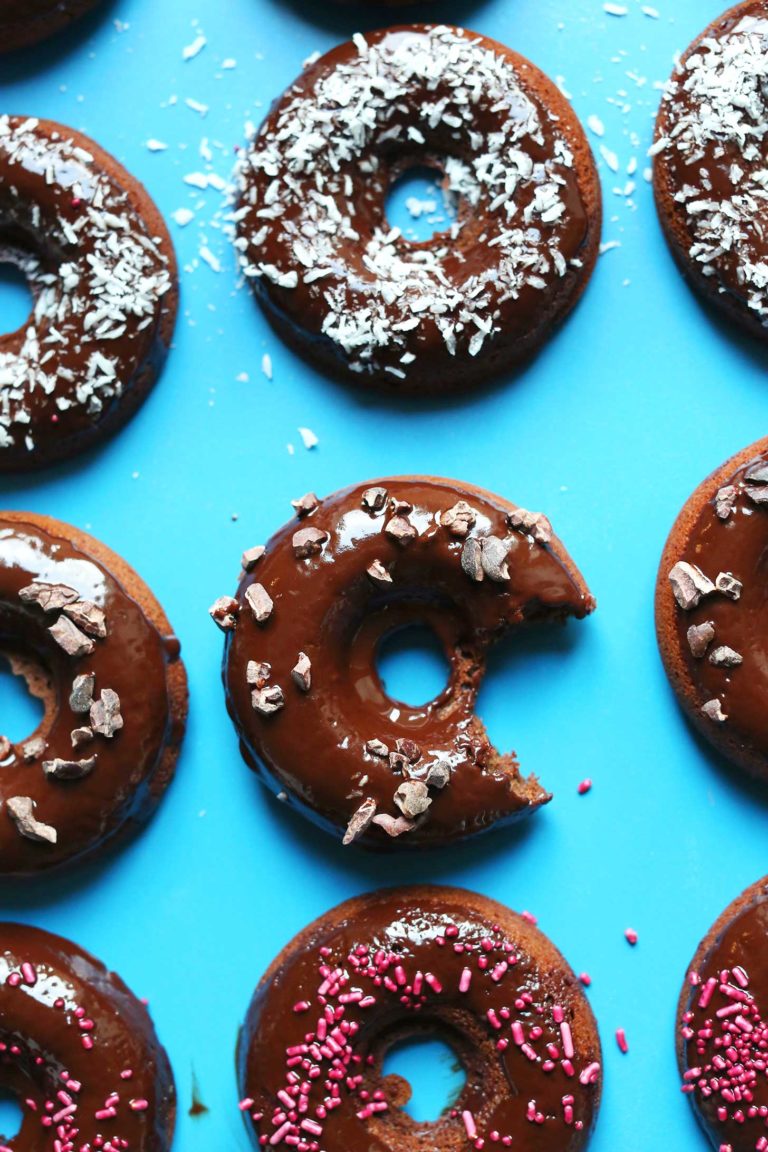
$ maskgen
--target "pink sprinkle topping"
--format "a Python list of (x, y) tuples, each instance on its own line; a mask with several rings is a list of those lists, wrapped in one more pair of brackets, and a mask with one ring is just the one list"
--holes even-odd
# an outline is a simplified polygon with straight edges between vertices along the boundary
[(619, 1027), (616, 1031), (616, 1038), (617, 1044), (621, 1052), (624, 1054), (628, 1053), (629, 1049), (626, 1037), (625, 1030)]
[(533, 914), (526, 910), (523, 910), (520, 915), (523, 920), (532, 925), (535, 926), (538, 924), (537, 918)]
[(579, 980), (583, 986), (587, 987), (591, 986), (592, 980), (591, 976), (587, 972), (583, 972), (579, 974)]
[(632, 928), (627, 928), (624, 933), (625, 937), (629, 944), (633, 946), (637, 944), (638, 940), (638, 933)]
[(466, 1110), (462, 1112), (462, 1120), (466, 1130), (467, 1136), (470, 1140), (474, 1140), (477, 1136), (477, 1129), (473, 1115), (470, 1111)]
[(590, 791), (592, 787), (592, 781), (590, 778), (586, 778), (579, 783), (577, 790), (579, 795), (584, 795)]

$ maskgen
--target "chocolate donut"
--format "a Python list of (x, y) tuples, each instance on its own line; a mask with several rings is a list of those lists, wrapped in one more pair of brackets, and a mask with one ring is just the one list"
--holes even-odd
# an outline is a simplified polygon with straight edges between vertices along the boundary
[(768, 1084), (765, 1052), (768, 1047), (768, 1013), (764, 1021), (761, 1012), (768, 1004), (768, 877), (749, 888), (724, 911), (700, 945), (692, 961), (679, 999), (677, 1047), (683, 1086), (698, 1119), (713, 1146), (721, 1152), (764, 1152), (768, 1147)]
[[(239, 164), (239, 202), (235, 216), (240, 265), (279, 334), (321, 368), (359, 381), (419, 392), (471, 387), (506, 369), (538, 347), (575, 304), (590, 276), (598, 251), (601, 214), (599, 183), (587, 141), (573, 111), (554, 85), (532, 63), (492, 40), (454, 27), (413, 25), (358, 36), (310, 64), (273, 107)], [(456, 223), (424, 243), (411, 243), (386, 222), (385, 197), (389, 185), (408, 169), (425, 163), (443, 173), (445, 191), (460, 198)]]
[(51, 519), (26, 513), (0, 512), (0, 651), (45, 705), (44, 717), (35, 732), (18, 744), (0, 734), (0, 875), (33, 873), (75, 860), (98, 848), (120, 831), (146, 820), (172, 778), (187, 714), (186, 677), (177, 641), (162, 610), (149, 589), (122, 559), (81, 531)]
[[(490, 645), (506, 631), (529, 622), (587, 616), (595, 606), (586, 584), (546, 520), (470, 485), (424, 477), (400, 477), (349, 487), (320, 502), (312, 493), (294, 503), (299, 518), (279, 531), (266, 546), (245, 552), (242, 578), (234, 598), (224, 596), (210, 611), (226, 634), (223, 673), (228, 708), (237, 728), (244, 758), (265, 783), (329, 831), (343, 831), (345, 844), (357, 839), (371, 847), (412, 847), (461, 839), (532, 812), (551, 798), (533, 777), (522, 779), (514, 756), (501, 756), (494, 748), (473, 709)], [(430, 626), (441, 642), (451, 669), (448, 687), (431, 703), (415, 708), (387, 697), (375, 666), (379, 643), (393, 631), (416, 624)]]
[(768, 532), (768, 437), (749, 446), (721, 466), (699, 486), (682, 509), (663, 551), (656, 588), (656, 626), (663, 663), (682, 708), (699, 731), (726, 757), (755, 776), (768, 778), (768, 643), (763, 622)]
[(0, 923), (0, 1088), (18, 1097), (23, 1113), (22, 1128), (10, 1142), (13, 1152), (121, 1152), (166, 1152), (171, 1146), (176, 1110), (172, 1071), (145, 1006), (103, 964), (67, 940), (28, 926)]
[(95, 7), (101, 0), (24, 0), (23, 4), (18, 0), (0, 0), (0, 54), (40, 42), (59, 31)]
[(659, 112), (654, 148), (654, 188), (659, 215), (673, 254), (694, 286), (732, 318), (763, 339), (768, 339), (768, 239), (762, 224), (765, 200), (764, 176), (768, 125), (768, 98), (764, 82), (768, 59), (768, 1), (750, 0), (729, 10), (710, 25), (685, 52), (668, 85)]
[(16, 263), (26, 275), (35, 300), (32, 316), (16, 332), (0, 335), (0, 471), (36, 468), (75, 454), (123, 425), (141, 403), (156, 380), (172, 336), (178, 301), (175, 258), (170, 237), (159, 213), (145, 189), (110, 156), (82, 134), (52, 122), (1, 115), (0, 120), (0, 261)]
[[(559, 952), (542, 932), (499, 903), (453, 888), (413, 887), (376, 893), (350, 900), (315, 921), (283, 950), (257, 986), (240, 1038), (237, 1057), (243, 1113), (257, 1145), (308, 1152), (348, 1152), (351, 1148), (387, 1152), (419, 1147), (433, 1149), (534, 1148), (539, 1152), (577, 1152), (587, 1145), (599, 1106), (601, 1049), (596, 1023), (578, 981)], [(402, 1110), (410, 1095), (408, 1083), (382, 1073), (382, 1058), (394, 1042), (413, 1036), (438, 1035), (451, 1044), (464, 1067), (467, 1082), (452, 1108), (433, 1123), (417, 1123)]]

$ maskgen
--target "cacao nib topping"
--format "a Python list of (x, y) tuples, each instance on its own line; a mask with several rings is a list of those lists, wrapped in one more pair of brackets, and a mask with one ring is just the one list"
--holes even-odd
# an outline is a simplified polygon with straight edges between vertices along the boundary
[(744, 657), (729, 646), (719, 646), (711, 652), (708, 658), (710, 663), (715, 666), (722, 667), (736, 667), (742, 663)]
[(722, 710), (720, 699), (715, 698), (706, 702), (701, 708), (701, 712), (709, 719), (717, 723), (724, 723), (727, 719), (726, 715)]
[(102, 639), (107, 636), (106, 618), (104, 612), (95, 604), (87, 600), (79, 600), (74, 603), (65, 606), (63, 610), (65, 615), (85, 633), (90, 636)]
[(407, 544), (418, 536), (417, 528), (404, 516), (400, 515), (394, 515), (386, 524), (384, 530), (389, 537), (401, 544)]
[(420, 748), (413, 740), (405, 738), (398, 738), (395, 745), (397, 752), (404, 756), (410, 764), (416, 764), (421, 758), (422, 754)]
[(768, 505), (768, 486), (761, 486), (745, 485), (745, 492), (751, 501), (759, 506)]
[(385, 743), (377, 739), (371, 739), (366, 742), (365, 749), (370, 755), (380, 758), (387, 758), (389, 755), (389, 748)]
[(7, 811), (14, 822), (19, 833), (24, 837), (33, 841), (47, 843), (55, 845), (58, 838), (56, 830), (52, 827), (36, 820), (34, 816), (35, 804), (31, 797), (21, 796), (16, 796), (8, 799), (6, 803)]
[(241, 558), (241, 567), (246, 572), (251, 572), (256, 565), (263, 556), (265, 552), (265, 546), (256, 546), (244, 551)]
[(551, 541), (554, 533), (549, 519), (543, 513), (533, 513), (521, 508), (517, 508), (506, 516), (509, 526), (530, 536), (538, 543), (547, 544)]
[(426, 812), (432, 802), (426, 784), (420, 781), (405, 781), (399, 785), (394, 795), (395, 803), (405, 817), (409, 819), (414, 819)]
[(761, 460), (746, 470), (744, 477), (745, 481), (760, 485), (768, 485), (768, 462)]
[(393, 583), (391, 575), (381, 562), (380, 560), (376, 559), (369, 566), (366, 571), (368, 576), (375, 585), (382, 586), (390, 585)]
[(324, 545), (329, 539), (329, 533), (316, 527), (308, 527), (293, 533), (292, 544), (295, 556), (299, 559), (305, 559), (320, 554)]
[(710, 620), (699, 625), (692, 625), (687, 631), (687, 639), (692, 655), (697, 659), (703, 658), (707, 650), (715, 635), (715, 629), (714, 625)]
[(697, 606), (703, 597), (709, 595), (715, 591), (715, 585), (699, 568), (686, 562), (681, 561), (675, 564), (669, 574), (669, 578), (674, 596), (678, 604), (683, 610), (687, 611)]
[(246, 672), (246, 679), (248, 684), (259, 689), (263, 688), (268, 682), (271, 676), (271, 663), (250, 660), (247, 665)]
[(294, 682), (301, 691), (305, 692), (309, 692), (311, 687), (311, 662), (308, 656), (304, 652), (300, 652), (298, 658), (296, 665), (292, 668), (291, 675)]
[(716, 578), (715, 587), (719, 592), (735, 601), (739, 600), (744, 585), (730, 572), (720, 572)]
[(378, 808), (375, 799), (369, 797), (365, 799), (354, 813), (350, 819), (343, 837), (342, 843), (346, 846), (364, 834), (371, 824)]
[(237, 624), (240, 606), (237, 600), (229, 596), (224, 596), (217, 599), (210, 607), (209, 614), (220, 629), (225, 632), (234, 630)]
[(447, 765), (440, 763), (436, 763), (431, 765), (427, 773), (426, 782), (428, 786), (438, 789), (444, 788), (450, 782), (450, 770)]
[(373, 515), (381, 513), (386, 506), (388, 498), (388, 491), (382, 487), (371, 487), (364, 492), (362, 498), (362, 506), (364, 510)]
[(41, 582), (35, 582), (19, 590), (19, 597), (23, 602), (36, 604), (45, 612), (61, 611), (65, 606), (75, 602), (80, 598), (78, 592), (68, 586), (61, 584), (48, 584)]
[(120, 710), (120, 701), (117, 693), (110, 689), (103, 689), (100, 695), (100, 699), (92, 704), (90, 710), (90, 724), (94, 732), (110, 739), (125, 726)]
[(449, 509), (440, 513), (439, 519), (440, 523), (452, 536), (463, 539), (475, 525), (477, 518), (475, 510), (464, 500), (460, 500)]
[(302, 518), (311, 514), (319, 507), (320, 502), (315, 494), (311, 492), (306, 494), (297, 500), (290, 501), (298, 517)]
[(245, 594), (245, 597), (251, 609), (254, 618), (257, 624), (262, 624), (268, 621), (273, 611), (274, 605), (272, 600), (263, 585), (257, 583), (250, 585)]
[(486, 576), (494, 582), (502, 583), (510, 579), (506, 560), (509, 553), (509, 546), (502, 540), (494, 535), (485, 537), (471, 537), (465, 542), (461, 555), (461, 565), (464, 572), (475, 582), (482, 582)]
[(719, 489), (715, 497), (715, 507), (716, 515), (722, 520), (727, 520), (732, 514), (736, 506), (737, 492), (737, 488), (732, 485), (727, 485)]
[(50, 635), (68, 656), (78, 658), (89, 655), (94, 651), (95, 645), (94, 641), (87, 636), (67, 617), (61, 616), (48, 630)]
[(461, 566), (466, 575), (472, 580), (476, 582), (480, 582), (484, 579), (484, 575), (482, 561), (482, 550), (479, 538), (471, 537), (465, 543), (461, 553)]
[(72, 711), (77, 714), (84, 714), (89, 713), (93, 700), (93, 695), (95, 683), (95, 673), (87, 673), (75, 677), (69, 699), (69, 705)]
[(46, 741), (41, 737), (34, 737), (22, 744), (22, 758), (25, 763), (31, 763), (38, 759), (45, 753), (47, 746)]
[(94, 733), (90, 727), (80, 727), (75, 729), (71, 733), (71, 739), (72, 747), (76, 750), (89, 743), (94, 739)]
[(284, 707), (284, 695), (282, 689), (277, 685), (270, 685), (263, 688), (254, 690), (251, 695), (253, 709), (258, 713), (266, 716), (274, 714)]
[(415, 823), (404, 816), (394, 817), (384, 812), (373, 817), (372, 823), (380, 827), (391, 837), (395, 838), (410, 831), (415, 827)]
[(94, 755), (88, 759), (76, 760), (55, 759), (50, 761), (43, 761), (42, 768), (47, 778), (66, 781), (74, 781), (82, 779), (91, 774), (96, 766), (98, 757)]
[(0, 735), (0, 762), (7, 760), (11, 754), (13, 747), (9, 739), (3, 735)]

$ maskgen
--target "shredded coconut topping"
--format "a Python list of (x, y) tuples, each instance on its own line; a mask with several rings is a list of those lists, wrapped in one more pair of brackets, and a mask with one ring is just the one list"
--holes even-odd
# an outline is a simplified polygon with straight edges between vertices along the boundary
[[(71, 140), (39, 130), (39, 121), (0, 116), (0, 259), (16, 263), (26, 275), (35, 300), (32, 316), (19, 332), (0, 337), (0, 450), (36, 449), (35, 428), (37, 421), (69, 423), (66, 413), (79, 409), (92, 422), (117, 398), (151, 351), (162, 299), (172, 285), (167, 260), (157, 240), (146, 233), (126, 194), (85, 150)], [(30, 248), (19, 249), (18, 235), (30, 237)]]
[[(237, 174), (240, 202), (234, 214), (241, 267), (247, 279), (296, 296), (280, 303), (306, 321), (306, 302), (322, 312), (322, 332), (338, 346), (353, 371), (407, 376), (414, 349), (427, 338), (442, 339), (450, 354), (476, 356), (501, 328), (502, 306), (530, 289), (542, 294), (559, 284), (571, 266), (577, 266), (566, 198), (574, 183), (573, 155), (556, 119), (530, 98), (510, 60), (463, 31), (442, 26), (411, 33), (387, 34), (369, 43), (361, 35), (332, 67), (323, 61), (288, 91), (242, 157)], [(462, 210), (450, 229), (425, 244), (411, 244), (385, 220), (383, 202), (393, 160), (425, 157), (441, 156), (446, 190), (461, 197)]]
[(768, 197), (768, 164), (766, 160), (766, 139), (768, 135), (768, 20), (747, 15), (730, 31), (716, 37), (706, 37), (683, 61), (669, 85), (665, 99), (667, 120), (663, 135), (654, 146), (654, 153), (678, 154), (695, 174), (695, 183), (685, 183), (675, 191), (675, 200), (684, 207), (693, 242), (689, 253), (707, 277), (736, 275), (734, 289), (744, 293), (749, 308), (768, 326), (768, 251), (763, 225)]

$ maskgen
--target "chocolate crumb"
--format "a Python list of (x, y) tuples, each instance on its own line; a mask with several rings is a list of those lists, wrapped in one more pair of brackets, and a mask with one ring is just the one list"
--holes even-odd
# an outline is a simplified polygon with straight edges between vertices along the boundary
[(466, 501), (461, 500), (449, 509), (439, 514), (439, 523), (448, 530), (450, 534), (458, 538), (465, 538), (476, 522), (477, 514)]
[(229, 596), (223, 596), (216, 600), (209, 609), (210, 616), (221, 630), (225, 632), (234, 630), (237, 624), (240, 606), (237, 600)]
[(392, 577), (388, 571), (380, 561), (377, 559), (367, 568), (366, 573), (373, 583), (380, 586), (388, 585), (392, 584)]
[(79, 593), (68, 586), (61, 584), (48, 584), (40, 582), (34, 582), (19, 591), (19, 598), (26, 603), (35, 603), (46, 612), (60, 611), (69, 604), (79, 600)]
[(509, 581), (510, 577), (506, 562), (509, 551), (509, 546), (496, 536), (489, 536), (480, 539), (481, 551), (481, 562), (483, 573), (494, 582), (501, 583)]
[(25, 763), (31, 763), (43, 755), (47, 747), (46, 741), (41, 737), (34, 737), (22, 744), (22, 758)]
[(75, 750), (92, 741), (94, 737), (94, 733), (90, 727), (80, 727), (75, 729), (71, 733), (71, 741), (72, 745)]
[(477, 538), (472, 537), (467, 539), (462, 549), (461, 556), (461, 566), (466, 575), (476, 582), (481, 582), (484, 578), (484, 573), (482, 563), (482, 550), (480, 542)]
[(245, 597), (252, 611), (256, 623), (261, 624), (265, 623), (272, 614), (274, 606), (273, 601), (262, 584), (258, 583), (254, 583), (246, 590)]
[(58, 838), (56, 830), (52, 827), (37, 821), (34, 817), (35, 802), (29, 797), (21, 796), (17, 796), (7, 799), (6, 807), (19, 832), (23, 837), (38, 842), (45, 842), (55, 845)]
[(342, 842), (346, 846), (362, 835), (369, 827), (376, 813), (377, 805), (375, 798), (367, 797), (353, 814), (348, 823)]
[(687, 638), (690, 650), (695, 659), (703, 658), (709, 646), (715, 635), (715, 628), (713, 622), (708, 621), (698, 625), (692, 625), (687, 631)]
[(720, 699), (715, 698), (706, 702), (701, 708), (701, 712), (708, 718), (714, 722), (719, 723), (725, 722), (727, 718), (726, 714), (722, 711)]
[(323, 546), (329, 539), (329, 533), (316, 527), (307, 527), (294, 533), (292, 543), (295, 555), (299, 559), (305, 559), (318, 554), (322, 551)]
[(430, 766), (426, 778), (426, 784), (430, 787), (441, 789), (447, 785), (450, 779), (450, 771), (447, 765), (441, 763), (437, 763)]
[(405, 781), (399, 785), (394, 795), (395, 804), (407, 818), (413, 819), (425, 813), (432, 802), (426, 784), (420, 781)]
[(539, 513), (533, 513), (522, 508), (518, 508), (506, 515), (509, 526), (531, 536), (537, 543), (546, 544), (550, 542), (554, 534), (551, 523), (546, 515)]
[(743, 585), (731, 572), (722, 572), (718, 574), (715, 583), (716, 589), (724, 595), (736, 601), (740, 598), (743, 589)]
[(284, 697), (282, 689), (277, 685), (270, 685), (252, 692), (251, 700), (254, 710), (262, 715), (268, 716), (277, 712), (284, 707)]
[(703, 596), (708, 595), (715, 591), (715, 586), (709, 578), (697, 567), (686, 562), (679, 562), (674, 565), (669, 574), (669, 578), (674, 596), (678, 604), (683, 610), (687, 611), (697, 606)]
[(103, 689), (100, 695), (100, 699), (92, 704), (90, 710), (90, 723), (94, 732), (110, 739), (125, 726), (120, 710), (120, 700), (118, 694), (110, 689)]
[(95, 768), (98, 757), (94, 755), (88, 759), (78, 760), (66, 760), (58, 758), (50, 761), (43, 761), (42, 768), (47, 778), (69, 781), (82, 779), (89, 775)]
[(68, 656), (79, 658), (92, 653), (95, 646), (94, 641), (88, 637), (70, 620), (62, 615), (48, 630), (52, 637)]
[(316, 510), (320, 503), (317, 497), (314, 493), (310, 492), (302, 496), (300, 499), (291, 501), (292, 506), (300, 519), (310, 514)]
[(716, 515), (722, 520), (727, 520), (731, 515), (735, 508), (737, 496), (737, 489), (732, 484), (719, 489), (715, 497), (715, 507)]
[(739, 665), (743, 662), (743, 656), (728, 646), (720, 646), (711, 652), (708, 659), (712, 665), (720, 667), (735, 667)]
[(106, 616), (102, 609), (92, 602), (87, 600), (79, 600), (63, 608), (64, 614), (88, 635), (101, 639), (107, 637)]
[(248, 685), (261, 689), (266, 685), (270, 678), (271, 674), (271, 663), (249, 660), (247, 664), (246, 673), (246, 678)]
[(74, 713), (84, 714), (89, 712), (93, 701), (93, 694), (95, 682), (95, 672), (76, 676), (73, 682), (69, 700), (69, 706)]
[(415, 826), (414, 822), (402, 816), (396, 818), (386, 813), (382, 813), (373, 817), (372, 823), (379, 826), (391, 837), (397, 837), (412, 830)]
[(265, 546), (255, 546), (244, 551), (241, 558), (241, 567), (246, 572), (250, 572), (256, 565), (263, 556), (265, 552)]
[(362, 506), (364, 510), (371, 514), (378, 514), (385, 508), (388, 497), (388, 493), (386, 489), (382, 487), (373, 487), (366, 490), (362, 496)]
[(418, 536), (415, 526), (404, 516), (400, 515), (394, 515), (386, 524), (384, 530), (389, 537), (401, 544), (406, 544)]
[(369, 754), (380, 758), (387, 758), (389, 755), (389, 748), (385, 743), (377, 739), (371, 739), (366, 742), (365, 749)]
[(10, 740), (3, 735), (0, 735), (0, 761), (6, 760), (10, 755), (13, 747)]
[(298, 661), (291, 671), (291, 675), (295, 684), (304, 692), (309, 692), (311, 687), (311, 662), (308, 656), (303, 652), (299, 652)]

